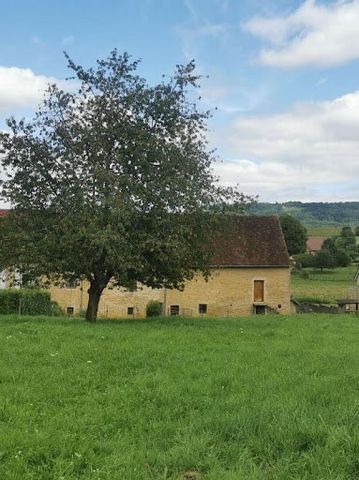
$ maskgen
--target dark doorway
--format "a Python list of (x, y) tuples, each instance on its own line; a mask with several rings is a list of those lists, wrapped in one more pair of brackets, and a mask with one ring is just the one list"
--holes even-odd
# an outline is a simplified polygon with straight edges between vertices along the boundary
[(265, 313), (265, 306), (261, 305), (256, 305), (255, 308), (255, 314), (258, 315), (264, 315)]

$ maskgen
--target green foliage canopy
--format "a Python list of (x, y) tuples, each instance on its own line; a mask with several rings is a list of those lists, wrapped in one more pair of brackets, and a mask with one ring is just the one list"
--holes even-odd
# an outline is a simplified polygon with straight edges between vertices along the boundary
[(297, 219), (290, 215), (286, 214), (279, 217), (281, 226), (283, 232), (287, 247), (289, 255), (293, 255), (303, 253), (306, 251), (306, 247), (307, 233), (306, 229)]
[(341, 247), (339, 243), (337, 238), (329, 238), (324, 240), (321, 250), (325, 250), (329, 252), (335, 260), (336, 266), (345, 267), (349, 265), (351, 260), (350, 255), (346, 252), (345, 248)]
[(325, 268), (330, 269), (334, 268), (338, 265), (337, 264), (335, 257), (332, 255), (330, 251), (325, 249), (321, 249), (320, 251), (316, 253), (313, 257), (313, 266), (316, 268), (320, 268), (321, 272)]
[[(210, 254), (208, 247), (216, 218), (213, 207), (227, 203), (240, 204), (247, 199), (235, 189), (220, 187), (211, 169), (215, 156), (208, 148), (206, 137), (206, 122), (211, 113), (199, 109), (194, 100), (199, 79), (193, 61), (184, 66), (178, 65), (173, 76), (152, 87), (136, 73), (139, 62), (114, 50), (108, 57), (97, 62), (97, 67), (86, 69), (76, 64), (66, 55), (73, 78), (68, 91), (50, 84), (44, 101), (32, 121), (8, 119), (9, 132), (0, 135), (0, 151), (3, 155), (2, 163), (10, 177), (2, 184), (1, 197), (12, 204), (12, 212), (6, 219), (6, 228), (3, 232), (2, 252), (6, 254), (8, 263), (36, 276), (45, 275), (53, 281), (63, 278), (86, 278), (90, 283), (86, 320), (95, 321), (101, 294), (110, 281), (113, 286), (131, 287), (137, 282), (152, 287), (180, 288), (196, 269), (207, 273)], [(75, 81), (79, 90), (70, 90)]]

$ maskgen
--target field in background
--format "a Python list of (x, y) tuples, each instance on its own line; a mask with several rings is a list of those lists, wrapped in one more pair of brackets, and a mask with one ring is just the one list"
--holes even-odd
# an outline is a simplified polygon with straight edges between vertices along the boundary
[(101, 322), (94, 326), (79, 320), (0, 317), (1, 354), (0, 359), (0, 479), (5, 480), (79, 480), (157, 480), (162, 479), (251, 480), (356, 479), (359, 475), (358, 397), (359, 345), (358, 319), (349, 315), (327, 316), (303, 315), (287, 317), (264, 316), (236, 319), (189, 319), (175, 318), (143, 321)]
[(316, 302), (321, 303), (331, 303), (335, 304), (338, 299), (343, 298), (347, 298), (349, 288), (355, 286), (354, 277), (358, 267), (355, 264), (344, 268), (338, 268), (331, 270), (325, 270), (322, 272), (308, 268), (302, 270), (307, 273), (309, 278), (304, 278), (303, 275), (295, 273), (291, 275), (291, 293), (294, 298), (300, 301)]
[(317, 236), (328, 237), (339, 236), (341, 231), (341, 226), (336, 227), (334, 226), (320, 226), (316, 227), (312, 226), (306, 226), (308, 236)]

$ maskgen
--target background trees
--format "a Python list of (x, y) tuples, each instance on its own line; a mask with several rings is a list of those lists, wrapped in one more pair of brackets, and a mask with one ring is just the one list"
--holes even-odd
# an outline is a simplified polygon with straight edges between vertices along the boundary
[(316, 227), (321, 226), (346, 225), (344, 224), (358, 225), (359, 221), (359, 202), (307, 202), (289, 201), (281, 203), (268, 203), (260, 202), (253, 204), (250, 208), (250, 213), (257, 214), (273, 214), (282, 215), (288, 213), (300, 221), (306, 226), (311, 226)]
[(295, 218), (288, 214), (284, 214), (279, 217), (280, 222), (286, 243), (289, 255), (293, 255), (302, 253), (306, 252), (306, 248), (307, 232), (306, 228)]
[(65, 91), (54, 85), (49, 86), (46, 98), (32, 121), (8, 119), (9, 133), (1, 134), (0, 141), (3, 163), (10, 176), (2, 185), (1, 197), (12, 203), (12, 213), (7, 217), (2, 249), (7, 254), (7, 262), (36, 276), (45, 275), (52, 280), (66, 278), (86, 278), (90, 283), (86, 319), (92, 321), (96, 319), (101, 294), (110, 281), (115, 286), (130, 287), (139, 282), (152, 287), (181, 287), (197, 268), (206, 274), (210, 252), (208, 247), (216, 219), (213, 207), (230, 202), (240, 204), (247, 199), (236, 190), (220, 188), (211, 168), (214, 158), (213, 152), (208, 149), (206, 138), (206, 122), (210, 112), (199, 110), (194, 100), (199, 78), (196, 74), (194, 62), (177, 67), (173, 76), (152, 87), (136, 73), (139, 62), (114, 50), (107, 59), (97, 61), (97, 67), (88, 69), (76, 64), (67, 56), (68, 64), (79, 87), (77, 91)]
[(345, 252), (351, 260), (355, 260), (358, 255), (358, 248), (356, 242), (356, 238), (354, 233), (351, 227), (345, 227), (342, 228), (340, 236), (335, 239), (335, 242), (338, 249)]
[(314, 255), (313, 254), (312, 267), (320, 269), (322, 272), (324, 268), (331, 269), (336, 267), (337, 263), (336, 258), (332, 255), (330, 251), (326, 249), (321, 249), (321, 250)]
[(320, 268), (322, 272), (323, 268), (347, 267), (351, 262), (356, 260), (358, 255), (358, 247), (356, 244), (356, 239), (353, 230), (349, 227), (343, 227), (339, 236), (325, 239), (323, 243), (320, 251), (314, 254), (309, 254), (297, 255), (296, 258), (297, 263), (304, 267), (309, 267)]

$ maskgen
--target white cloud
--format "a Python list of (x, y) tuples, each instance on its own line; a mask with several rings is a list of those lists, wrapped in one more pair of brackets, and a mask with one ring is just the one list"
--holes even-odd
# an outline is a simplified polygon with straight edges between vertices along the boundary
[(336, 192), (343, 200), (359, 198), (359, 185), (356, 181), (359, 177), (359, 90), (331, 101), (297, 104), (291, 111), (283, 113), (236, 118), (226, 142), (231, 146), (231, 157), (239, 159), (217, 165), (217, 172), (227, 184), (239, 182), (246, 192), (258, 194), (272, 200), (285, 199), (323, 199), (324, 191), (327, 191), (328, 200), (333, 199), (331, 192)]
[(15, 67), (6, 67), (0, 66), (0, 112), (4, 113), (11, 114), (14, 109), (25, 108), (31, 108), (36, 107), (42, 98), (45, 90), (48, 84), (57, 81), (53, 78), (42, 75), (37, 75), (30, 69), (26, 69)]
[(313, 0), (306, 0), (297, 10), (286, 16), (267, 18), (262, 17), (254, 18), (242, 25), (245, 30), (274, 45), (270, 48), (265, 48), (260, 52), (259, 59), (263, 64), (285, 68), (294, 68), (307, 66), (320, 67), (328, 67), (343, 64), (359, 57), (359, 0), (341, 0), (329, 5), (322, 5)]

